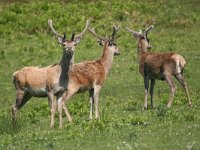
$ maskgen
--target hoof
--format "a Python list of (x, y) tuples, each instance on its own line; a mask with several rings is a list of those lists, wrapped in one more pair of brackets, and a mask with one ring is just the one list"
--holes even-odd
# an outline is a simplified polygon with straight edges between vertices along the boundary
[(101, 118), (98, 116), (94, 118), (97, 120), (99, 120)]
[(192, 107), (192, 103), (191, 102), (187, 104), (189, 105), (187, 106)]
[(171, 107), (171, 105), (169, 104), (167, 104), (167, 108), (170, 109)]
[(152, 106), (149, 108), (153, 109), (156, 107)]
[(74, 121), (71, 119), (67, 120), (71, 123)]
[(147, 107), (143, 107), (142, 111), (143, 110), (147, 110), (148, 108)]

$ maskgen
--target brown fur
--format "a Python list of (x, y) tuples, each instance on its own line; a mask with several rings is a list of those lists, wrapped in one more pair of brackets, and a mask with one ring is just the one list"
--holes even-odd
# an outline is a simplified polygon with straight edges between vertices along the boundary
[(97, 119), (99, 117), (98, 110), (98, 96), (101, 88), (107, 77), (107, 75), (111, 67), (114, 53), (118, 53), (118, 48), (115, 46), (110, 46), (108, 45), (108, 41), (106, 41), (104, 45), (104, 48), (102, 56), (100, 59), (92, 61), (87, 61), (79, 63), (74, 65), (70, 73), (69, 74), (69, 81), (67, 90), (64, 96), (63, 97), (62, 101), (58, 102), (58, 106), (60, 122), (60, 129), (62, 126), (62, 107), (64, 109), (69, 121), (71, 122), (72, 120), (71, 116), (65, 106), (65, 101), (68, 101), (69, 98), (76, 93), (82, 92), (89, 91), (90, 95), (90, 101), (91, 105), (90, 112), (90, 119), (92, 119), (93, 102), (94, 104), (95, 102), (95, 114)]
[[(73, 57), (73, 53), (69, 52), (64, 52), (63, 55), (63, 59), (61, 60), (60, 64), (51, 65), (46, 67), (25, 67), (18, 71), (13, 74), (13, 82), (15, 86), (16, 90), (16, 101), (12, 108), (13, 120), (13, 125), (15, 125), (16, 119), (16, 114), (19, 109), (33, 96), (36, 97), (48, 97), (48, 101), (51, 109), (51, 126), (52, 128), (54, 126), (54, 122), (52, 119), (54, 119), (55, 111), (53, 102), (54, 96), (55, 95), (57, 99), (60, 99), (64, 91), (67, 87), (68, 77), (68, 72), (70, 69), (73, 63), (69, 62), (74, 60), (71, 58)], [(62, 79), (62, 76), (65, 76), (65, 79)]]
[[(173, 53), (159, 53), (145, 52), (141, 54), (140, 53), (139, 60), (139, 69), (140, 73), (144, 76), (144, 65), (146, 68), (146, 70), (149, 75), (149, 78), (157, 79), (161, 79), (161, 81), (164, 77), (163, 73), (167, 68), (172, 74), (176, 73), (174, 71), (175, 65), (175, 61), (172, 59), (170, 58), (175, 54)], [(167, 67), (169, 63), (170, 65), (170, 67), (168, 69)]]
[(165, 80), (169, 86), (171, 91), (170, 92), (169, 101), (167, 105), (167, 107), (171, 107), (172, 101), (173, 101), (176, 90), (176, 86), (173, 81), (172, 78), (174, 75), (176, 78), (183, 87), (187, 95), (188, 101), (188, 105), (191, 106), (191, 102), (187, 86), (183, 76), (183, 70), (186, 63), (185, 59), (181, 55), (171, 52), (162, 53), (158, 53), (148, 52), (147, 49), (151, 47), (148, 41), (147, 40), (147, 34), (152, 27), (148, 28), (148, 31), (142, 32), (144, 33), (144, 34), (132, 30), (127, 27), (126, 29), (133, 34), (133, 36), (137, 39), (138, 51), (139, 70), (142, 75), (144, 78), (145, 92), (144, 107), (146, 110), (147, 106), (148, 91), (149, 85), (149, 80), (151, 81), (150, 86), (151, 106), (152, 109), (153, 107), (153, 93), (155, 82), (156, 79), (161, 80)]
[(69, 72), (74, 62), (73, 57), (75, 46), (79, 43), (81, 39), (88, 29), (90, 25), (90, 24), (89, 20), (87, 20), (85, 29), (79, 34), (75, 36), (75, 33), (72, 34), (71, 40), (67, 40), (66, 38), (66, 34), (62, 35), (58, 34), (55, 30), (52, 25), (52, 20), (50, 19), (49, 18), (48, 23), (50, 28), (55, 35), (58, 41), (63, 47), (63, 55), (61, 60), (60, 63), (41, 68), (39, 67), (25, 67), (18, 71), (13, 74), (13, 82), (15, 86), (16, 90), (16, 101), (12, 108), (13, 120), (13, 125), (15, 125), (16, 119), (16, 114), (19, 109), (33, 96), (36, 97), (48, 97), (49, 107), (50, 105), (51, 111), (51, 125), (49, 126), (53, 127), (54, 125), (55, 108), (54, 105), (54, 97), (55, 95), (57, 100), (61, 99), (63, 94), (67, 87), (68, 83), (69, 76)]
[(83, 85), (80, 90), (83, 89), (87, 89), (85, 90), (92, 88), (93, 83), (95, 82), (95, 84), (99, 85), (103, 85), (104, 80), (105, 82), (106, 77), (105, 70), (103, 66), (99, 60), (95, 60), (97, 61), (90, 61), (77, 64), (74, 65), (71, 72), (70, 71), (69, 78), (69, 84), (70, 86), (71, 82), (74, 82), (78, 84)]

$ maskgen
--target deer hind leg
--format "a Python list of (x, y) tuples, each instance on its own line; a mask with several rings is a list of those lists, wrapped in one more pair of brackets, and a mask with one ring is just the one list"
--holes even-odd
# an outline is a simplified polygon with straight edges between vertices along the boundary
[(144, 103), (144, 109), (147, 109), (147, 107), (148, 101), (147, 103), (148, 95), (149, 81), (148, 77), (145, 75), (144, 78), (145, 94)]
[(12, 118), (13, 126), (15, 126), (16, 122), (16, 115), (19, 109), (32, 97), (30, 94), (25, 92), (24, 90), (18, 89), (16, 92), (16, 101), (14, 106), (13, 104), (12, 111)]
[(151, 103), (151, 109), (153, 109), (153, 95), (155, 83), (155, 79), (151, 79), (150, 87), (150, 91)]
[(192, 106), (192, 104), (189, 94), (187, 85), (183, 76), (183, 74), (178, 74), (174, 76), (176, 77), (176, 78), (183, 87), (187, 95), (188, 101), (188, 106)]
[(90, 89), (89, 91), (90, 103), (90, 112), (89, 119), (92, 119), (93, 117), (93, 112), (94, 98), (94, 89)]
[(172, 78), (173, 77), (166, 76), (165, 78), (168, 85), (169, 85), (170, 89), (170, 93), (169, 100), (167, 106), (169, 108), (170, 108), (174, 98), (176, 90), (176, 86), (173, 81)]

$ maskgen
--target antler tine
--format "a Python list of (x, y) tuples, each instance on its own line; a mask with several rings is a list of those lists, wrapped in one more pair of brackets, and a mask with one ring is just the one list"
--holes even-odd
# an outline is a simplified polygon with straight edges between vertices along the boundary
[(136, 31), (131, 30), (129, 27), (125, 27), (126, 30), (131, 33), (134, 33)]
[(88, 31), (94, 35), (97, 39), (105, 41), (106, 39), (101, 37), (96, 34), (95, 30), (89, 27), (88, 30)]
[(111, 38), (112, 36), (112, 40), (114, 40), (114, 38), (117, 38), (115, 36), (117, 32), (120, 28), (120, 26), (113, 26), (113, 32)]
[(114, 26), (116, 33), (120, 28), (120, 26)]
[(128, 27), (124, 28), (129, 32), (135, 37), (137, 37), (143, 33), (135, 31), (132, 30)]
[(58, 34), (55, 30), (52, 25), (52, 20), (50, 19), (48, 19), (48, 24), (52, 31), (56, 36), (57, 37), (64, 37), (62, 35)]
[(153, 27), (155, 26), (151, 25), (144, 31), (147, 33), (152, 29), (153, 29)]
[(90, 26), (90, 21), (88, 19), (86, 22), (86, 26), (84, 30), (79, 34), (74, 37), (77, 38), (78, 38), (83, 36), (87, 31)]

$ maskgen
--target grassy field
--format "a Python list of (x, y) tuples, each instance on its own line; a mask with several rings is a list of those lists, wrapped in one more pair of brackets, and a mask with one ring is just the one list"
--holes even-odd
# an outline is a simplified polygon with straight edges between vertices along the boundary
[[(88, 149), (103, 150), (101, 149), (126, 150), (136, 149), (169, 150), (200, 149), (200, 88), (199, 84), (200, 80), (200, 41), (200, 4), (199, 0), (164, 0), (160, 1), (156, 0), (126, 0), (112, 0), (106, 1), (96, 0), (84, 0), (80, 1), (76, 0), (57, 1), (23, 0), (16, 2), (9, 1), (0, 1), (0, 116), (0, 149)], [(59, 62), (62, 54), (62, 48), (57, 42), (55, 38), (48, 28), (47, 21), (49, 18), (53, 19), (55, 28), (61, 33), (66, 32), (69, 38), (73, 31), (80, 32), (84, 27), (87, 19), (91, 19), (91, 26), (95, 28), (97, 33), (103, 36), (110, 33), (114, 24), (120, 25), (122, 28), (120, 31), (121, 36), (117, 42), (121, 55), (114, 58), (114, 62), (108, 78), (103, 87), (100, 94), (100, 119), (89, 121), (89, 104), (88, 93), (77, 94), (72, 97), (67, 105), (73, 117), (74, 122), (70, 123), (65, 120), (63, 129), (58, 129), (58, 117), (56, 114), (56, 124), (54, 129), (49, 129), (50, 121), (50, 110), (47, 102), (47, 98), (42, 99), (32, 98), (19, 112), (17, 118), (17, 125), (14, 130), (11, 125), (11, 107), (15, 101), (15, 91), (12, 81), (12, 74), (16, 71), (25, 66), (45, 66)], [(136, 41), (125, 31), (124, 27), (128, 26), (133, 29), (138, 30), (150, 24), (154, 24), (155, 28), (150, 33), (154, 52), (167, 51), (173, 51), (183, 55), (186, 59), (187, 63), (185, 70), (185, 77), (188, 84), (193, 105), (192, 109), (187, 106), (186, 96), (180, 85), (176, 82), (178, 89), (171, 109), (166, 109), (167, 100), (168, 100), (169, 89), (165, 82), (159, 81), (156, 84), (154, 101), (155, 109), (142, 111), (144, 95), (143, 79), (140, 75), (138, 69)], [(76, 48), (75, 57), (75, 62), (95, 59), (101, 56), (102, 48), (98, 46), (93, 36), (88, 33)]]

